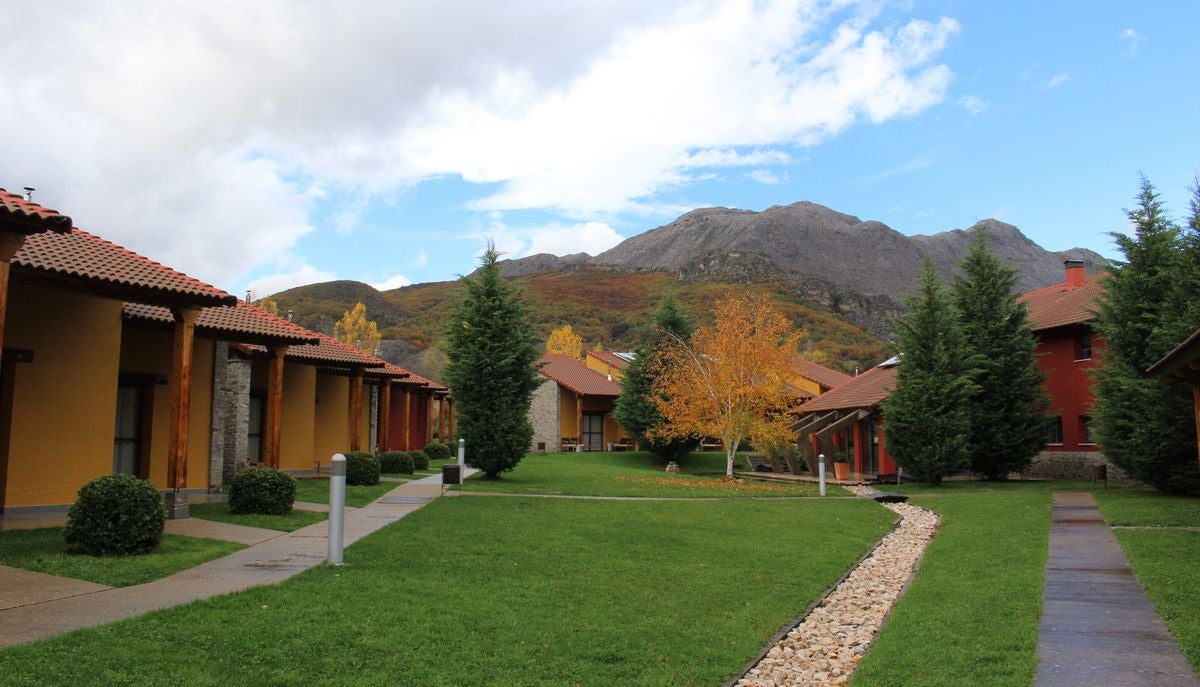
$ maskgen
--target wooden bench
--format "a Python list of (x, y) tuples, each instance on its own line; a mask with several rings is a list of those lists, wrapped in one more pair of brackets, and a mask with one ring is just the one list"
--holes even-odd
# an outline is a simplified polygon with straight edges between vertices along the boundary
[(723, 450), (723, 443), (720, 439), (716, 439), (709, 437), (701, 439), (700, 446), (700, 451), (718, 451)]
[[(774, 467), (768, 457), (762, 454), (756, 453), (751, 453), (746, 456), (747, 462), (751, 470), (755, 472), (775, 472)], [(789, 465), (784, 461), (780, 461), (781, 465), (781, 472), (786, 473), (791, 473)]]
[(631, 437), (621, 437), (618, 441), (611, 444), (611, 450), (616, 451), (629, 451), (636, 450), (636, 443)]
[(578, 450), (579, 443), (577, 438), (569, 437), (562, 437), (560, 443), (560, 451), (569, 452), (574, 452)]

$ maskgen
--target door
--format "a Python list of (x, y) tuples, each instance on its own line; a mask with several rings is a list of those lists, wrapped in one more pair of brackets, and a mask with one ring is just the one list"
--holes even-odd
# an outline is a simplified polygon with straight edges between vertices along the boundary
[(113, 473), (139, 476), (141, 465), (142, 414), (144, 402), (144, 387), (140, 385), (120, 384), (117, 390), (117, 407), (114, 438)]
[(603, 435), (604, 415), (601, 413), (585, 413), (582, 418), (583, 422), (583, 429), (581, 435), (581, 441), (583, 442), (584, 450), (591, 451), (600, 451), (604, 449), (604, 439)]

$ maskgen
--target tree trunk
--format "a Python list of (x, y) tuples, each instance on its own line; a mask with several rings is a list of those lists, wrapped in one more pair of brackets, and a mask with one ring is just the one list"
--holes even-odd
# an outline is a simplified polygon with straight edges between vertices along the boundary
[(733, 478), (733, 468), (738, 442), (735, 438), (732, 442), (728, 439), (724, 439), (726, 443), (727, 459), (727, 465), (726, 476), (729, 478)]

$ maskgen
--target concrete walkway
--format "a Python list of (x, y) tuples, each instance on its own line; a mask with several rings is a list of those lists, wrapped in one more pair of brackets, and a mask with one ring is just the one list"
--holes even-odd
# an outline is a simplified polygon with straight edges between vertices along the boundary
[[(35, 641), (77, 629), (99, 625), (182, 604), (262, 585), (277, 583), (326, 561), (328, 522), (317, 523), (289, 533), (197, 520), (188, 525), (171, 525), (168, 530), (190, 529), (209, 533), (191, 535), (214, 537), (218, 532), (245, 539), (271, 535), (236, 553), (143, 585), (116, 588), (0, 567), (0, 647)], [(435, 475), (398, 486), (370, 505), (345, 512), (345, 542), (346, 546), (413, 512), (442, 493), (441, 475)]]
[(1038, 650), (1038, 663), (1035, 687), (1119, 686), (1196, 687), (1200, 682), (1133, 574), (1129, 561), (1102, 517), (1091, 492), (1054, 492), (1050, 540)]

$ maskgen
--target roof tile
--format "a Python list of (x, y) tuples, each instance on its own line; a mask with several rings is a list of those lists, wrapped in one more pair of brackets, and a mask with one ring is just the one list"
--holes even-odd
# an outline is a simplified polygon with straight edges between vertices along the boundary
[(30, 235), (12, 260), (15, 272), (76, 280), (98, 287), (115, 287), (128, 300), (142, 300), (141, 296), (156, 300), (190, 301), (200, 305), (232, 304), (237, 300), (234, 296), (183, 273), (151, 260), (130, 250), (79, 229), (66, 233), (43, 233)]
[(615, 397), (620, 395), (621, 389), (620, 385), (606, 376), (588, 368), (584, 362), (566, 355), (548, 353), (543, 355), (539, 362), (544, 363), (539, 370), (541, 374), (578, 394), (586, 395)]
[(798, 412), (802, 413), (874, 407), (887, 398), (895, 384), (899, 369), (898, 365), (874, 367), (815, 398), (799, 407)]
[(624, 370), (629, 366), (629, 361), (612, 351), (589, 351), (586, 352), (588, 356), (594, 357), (618, 370)]
[(72, 224), (71, 218), (56, 211), (27, 200), (23, 196), (9, 192), (0, 187), (0, 225), (11, 226), (21, 233), (30, 234), (48, 231), (63, 233), (70, 231)]
[(812, 381), (827, 389), (831, 389), (852, 379), (849, 375), (823, 366), (800, 357), (794, 359), (796, 373), (802, 377)]
[[(317, 334), (284, 319), (269, 313), (251, 304), (239, 300), (235, 305), (203, 308), (195, 326), (203, 333), (240, 342), (251, 340), (258, 342), (263, 339), (276, 343), (298, 345), (313, 343), (319, 340)], [(168, 323), (174, 322), (171, 311), (164, 307), (131, 303), (124, 303), (124, 316), (129, 319)], [(238, 336), (250, 338), (239, 340)]]
[(1082, 285), (1070, 289), (1064, 283), (1025, 293), (1018, 297), (1018, 301), (1026, 304), (1028, 310), (1030, 327), (1033, 331), (1037, 331), (1090, 321), (1094, 319), (1099, 297), (1103, 294), (1103, 279), (1107, 278), (1107, 272), (1086, 278)]

